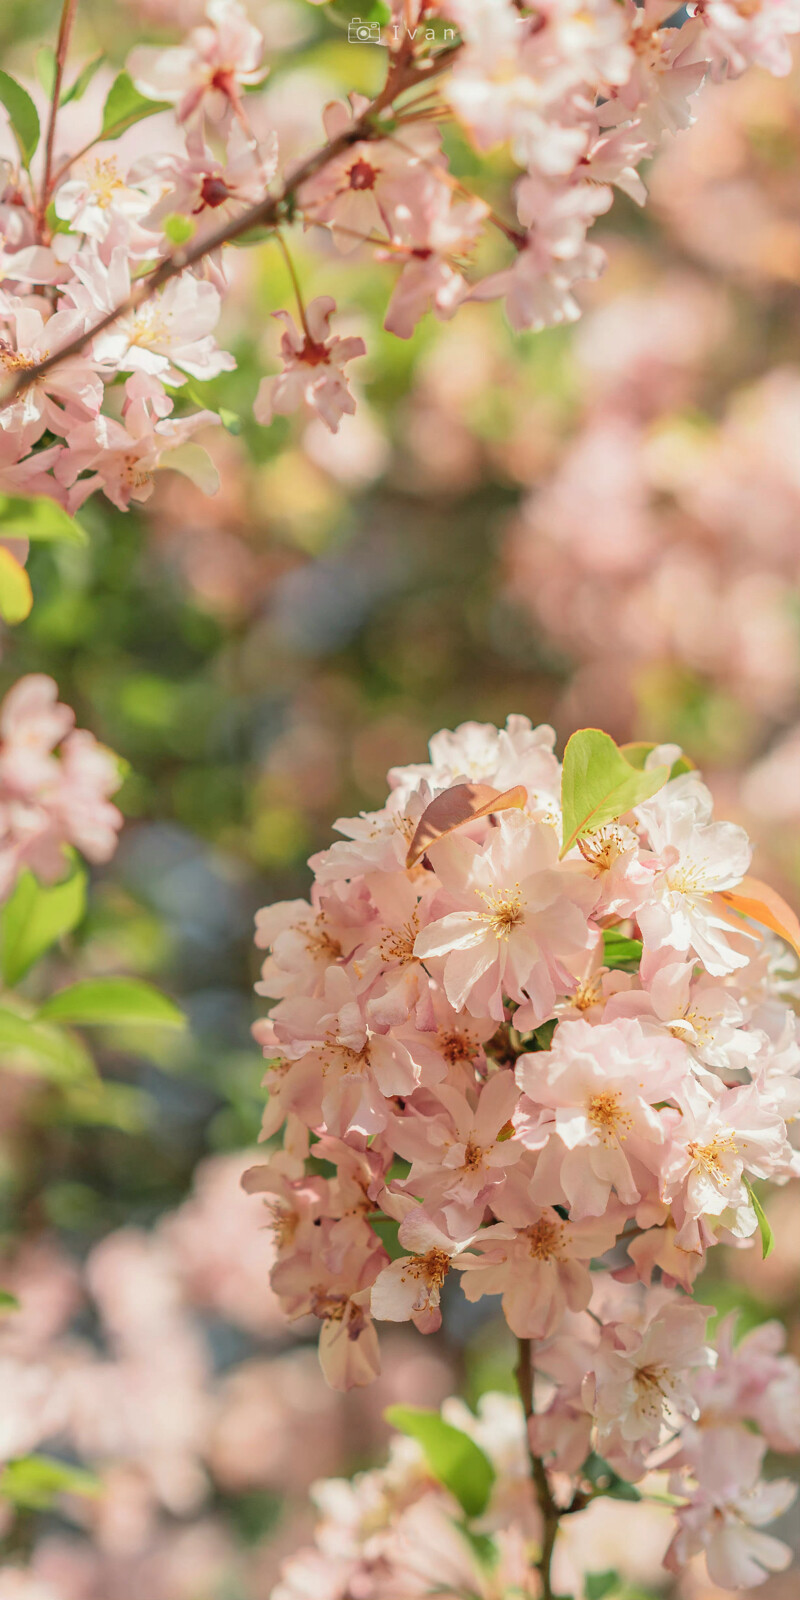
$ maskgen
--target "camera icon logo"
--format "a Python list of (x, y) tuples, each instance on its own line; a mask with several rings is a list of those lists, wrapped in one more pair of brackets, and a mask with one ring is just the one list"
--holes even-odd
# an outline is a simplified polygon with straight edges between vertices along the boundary
[(381, 30), (379, 22), (365, 22), (359, 17), (353, 17), (349, 23), (348, 28), (348, 42), (381, 44)]

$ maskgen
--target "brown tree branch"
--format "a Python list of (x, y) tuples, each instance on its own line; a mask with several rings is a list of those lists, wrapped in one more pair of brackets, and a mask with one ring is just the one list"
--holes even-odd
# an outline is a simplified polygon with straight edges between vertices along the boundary
[[(310, 178), (359, 140), (379, 138), (382, 132), (374, 120), (406, 91), (446, 70), (462, 47), (457, 44), (418, 62), (396, 59), (391, 62), (384, 88), (349, 128), (313, 152), (290, 173), (276, 194), (265, 197), (199, 241), (179, 248), (163, 258), (154, 269), (136, 281), (127, 297), (81, 334), (35, 365), (20, 371), (0, 394), (0, 411), (12, 403), (19, 394), (69, 358), (80, 353), (95, 337), (126, 315), (136, 310), (169, 282), (210, 254), (256, 228), (273, 228), (288, 220), (296, 193)], [(67, 5), (77, 4), (77, 0), (66, 0)]]
[(551, 1564), (561, 1513), (553, 1496), (544, 1462), (535, 1454), (530, 1441), (529, 1423), (534, 1414), (532, 1341), (528, 1339), (518, 1339), (518, 1362), (515, 1375), (525, 1418), (526, 1437), (531, 1468), (532, 1479), (543, 1522), (542, 1547), (537, 1566), (541, 1579), (542, 1587), (541, 1600), (557, 1600), (552, 1587)]
[(77, 9), (78, 0), (63, 0), (55, 57), (55, 72), (46, 137), (44, 167), (36, 215), (37, 234), (41, 239), (52, 186), (51, 178), (57, 119), (69, 43)]

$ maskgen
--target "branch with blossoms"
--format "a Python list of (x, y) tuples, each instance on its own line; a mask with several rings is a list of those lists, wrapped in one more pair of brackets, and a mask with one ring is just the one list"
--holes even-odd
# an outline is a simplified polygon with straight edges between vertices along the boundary
[(381, 1538), (353, 1533), (336, 1547), (349, 1575), (340, 1593), (434, 1595), (446, 1531), (459, 1594), (551, 1599), (584, 1581), (569, 1571), (564, 1531), (600, 1498), (657, 1499), (674, 1517), (665, 1566), (676, 1573), (704, 1549), (712, 1582), (728, 1588), (754, 1585), (789, 1564), (790, 1550), (762, 1528), (792, 1501), (794, 1485), (760, 1476), (766, 1449), (795, 1451), (800, 1433), (780, 1395), (800, 1397), (800, 1368), (771, 1337), (736, 1344), (731, 1324), (708, 1341), (709, 1308), (695, 1302), (692, 1288), (713, 1247), (772, 1243), (757, 1186), (796, 1178), (800, 1164), (790, 1139), (800, 1081), (800, 1023), (791, 1002), (800, 951), (800, 922), (783, 900), (749, 874), (751, 847), (742, 828), (714, 819), (710, 792), (677, 746), (618, 746), (598, 729), (575, 733), (559, 763), (551, 730), (514, 715), (503, 730), (471, 723), (432, 739), (429, 764), (391, 770), (385, 807), (335, 824), (343, 838), (314, 857), (311, 899), (266, 907), (257, 917), (257, 943), (268, 951), (257, 990), (277, 1003), (254, 1030), (268, 1061), (263, 1131), (271, 1156), (245, 1176), (245, 1188), (266, 1198), (276, 1241), (271, 1283), (288, 1317), (317, 1317), (322, 1371), (337, 1389), (370, 1383), (380, 1371), (378, 1325), (409, 1321), (424, 1335), (438, 1330), (455, 1279), (469, 1302), (497, 1296), (518, 1349), (519, 1404), (511, 1430), (523, 1457), (499, 1468), (477, 1419), (393, 1409), (388, 1418), (421, 1446), (399, 1477)]
[[(208, 0), (206, 21), (176, 47), (136, 47), (107, 95), (100, 126), (77, 151), (66, 138), (62, 111), (84, 92), (91, 66), (64, 89), (77, 0), (64, 0), (40, 168), (38, 112), (25, 87), (6, 76), (4, 101), (20, 151), (0, 201), (2, 227), (0, 329), (0, 489), (11, 495), (48, 495), (73, 514), (98, 489), (122, 509), (149, 498), (158, 469), (173, 467), (213, 490), (214, 470), (193, 435), (220, 418), (211, 410), (174, 409), (189, 379), (212, 379), (236, 366), (233, 354), (217, 345), (216, 328), (229, 287), (225, 246), (266, 237), (288, 252), (288, 235), (297, 225), (327, 239), (344, 259), (369, 250), (395, 276), (384, 325), (408, 339), (425, 313), (449, 320), (467, 302), (503, 299), (514, 329), (538, 329), (577, 318), (576, 285), (602, 271), (604, 254), (586, 235), (620, 188), (641, 205), (647, 199), (639, 168), (663, 138), (691, 125), (697, 94), (706, 78), (736, 75), (754, 63), (780, 74), (788, 69), (786, 34), (797, 29), (794, 11), (760, 0), (742, 8), (722, 0), (699, 0), (687, 18), (667, 1), (549, 0), (531, 12), (507, 0), (395, 0), (385, 38), (387, 66), (384, 87), (372, 102), (356, 94), (324, 110), (324, 139), (300, 158), (283, 159), (264, 84), (264, 40), (235, 0)], [(324, 293), (307, 305), (295, 270), (296, 307), (274, 309), (283, 323), (280, 376), (264, 378), (252, 406), (259, 423), (296, 411), (320, 416), (333, 432), (356, 407), (346, 368), (366, 351), (363, 339), (334, 332), (335, 301)], [(450, 170), (439, 126), (454, 122), (480, 158), (505, 148), (510, 174), (502, 203), (493, 207)], [(119, 164), (113, 146), (125, 131), (158, 112), (172, 117), (182, 148)]]

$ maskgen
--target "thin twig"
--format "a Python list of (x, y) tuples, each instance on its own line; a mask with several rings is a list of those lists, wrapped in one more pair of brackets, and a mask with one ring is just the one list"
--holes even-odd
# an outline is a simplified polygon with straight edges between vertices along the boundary
[(311, 154), (295, 168), (276, 194), (265, 197), (197, 242), (181, 247), (162, 259), (155, 269), (138, 279), (126, 298), (81, 334), (37, 364), (19, 372), (0, 398), (0, 411), (32, 384), (69, 358), (80, 353), (94, 338), (122, 317), (135, 311), (169, 282), (226, 244), (259, 227), (273, 228), (288, 217), (296, 193), (311, 177), (359, 140), (383, 137), (374, 119), (390, 105), (400, 92), (445, 70), (462, 46), (454, 45), (417, 65), (393, 61), (383, 89), (351, 126)]
[(36, 216), (37, 234), (41, 239), (52, 186), (51, 177), (57, 119), (69, 43), (77, 9), (78, 0), (63, 0), (56, 50), (54, 77), (46, 137), (43, 175)]
[(537, 1567), (541, 1578), (542, 1588), (541, 1600), (557, 1600), (552, 1587), (551, 1564), (561, 1513), (553, 1496), (547, 1472), (542, 1459), (534, 1452), (530, 1439), (530, 1421), (534, 1413), (532, 1343), (530, 1339), (518, 1339), (518, 1362), (515, 1375), (525, 1418), (526, 1436), (533, 1483), (543, 1522), (542, 1545)]

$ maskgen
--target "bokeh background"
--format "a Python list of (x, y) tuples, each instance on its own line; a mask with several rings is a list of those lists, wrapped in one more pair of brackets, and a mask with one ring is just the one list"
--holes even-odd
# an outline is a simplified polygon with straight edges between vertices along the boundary
[[(320, 424), (281, 419), (265, 431), (250, 416), (259, 376), (276, 368), (274, 309), (290, 302), (284, 264), (270, 244), (232, 254), (225, 331), (239, 368), (197, 391), (230, 419), (207, 438), (222, 480), (213, 500), (167, 472), (146, 510), (122, 516), (98, 496), (84, 510), (89, 548), (35, 546), (29, 563), (36, 603), (28, 623), (2, 638), (1, 689), (29, 670), (50, 672), (83, 724), (131, 763), (120, 799), (128, 822), (113, 866), (96, 875), (89, 918), (37, 983), (123, 970), (153, 978), (185, 1004), (191, 1028), (184, 1036), (110, 1035), (101, 1040), (102, 1087), (94, 1094), (3, 1071), (0, 1125), (2, 1280), (24, 1306), (0, 1325), (0, 1365), (23, 1349), (61, 1364), (71, 1391), (71, 1449), (103, 1478), (103, 1496), (16, 1518), (6, 1554), (75, 1600), (266, 1600), (281, 1560), (310, 1529), (309, 1483), (381, 1460), (386, 1403), (511, 1387), (509, 1349), (497, 1322), (455, 1300), (441, 1337), (387, 1336), (384, 1379), (345, 1398), (326, 1390), (315, 1359), (316, 1324), (286, 1328), (269, 1291), (270, 1236), (237, 1184), (259, 1134), (261, 1060), (250, 1038), (257, 960), (250, 936), (257, 906), (307, 892), (306, 856), (328, 841), (334, 818), (382, 803), (388, 765), (422, 759), (429, 734), (469, 718), (502, 723), (511, 710), (555, 725), (561, 747), (575, 726), (598, 723), (620, 738), (677, 739), (705, 771), (723, 812), (752, 830), (758, 874), (800, 900), (800, 73), (779, 82), (756, 72), (705, 93), (698, 122), (651, 164), (645, 213), (621, 196), (597, 230), (611, 260), (576, 327), (514, 338), (496, 307), (466, 307), (449, 326), (426, 321), (409, 344), (382, 332), (387, 272), (366, 256), (343, 263), (314, 238), (298, 239), (295, 254), (307, 293), (332, 292), (370, 350), (357, 369), (358, 410), (333, 439)], [(274, 69), (248, 107), (258, 128), (276, 127), (286, 151), (315, 139), (324, 102), (348, 88), (370, 89), (381, 73), (380, 52), (351, 46), (329, 11), (298, 0), (250, 0)], [(700, 1290), (722, 1313), (739, 1306), (744, 1327), (779, 1315), (800, 1355), (796, 1197), (773, 1194), (774, 1256), (729, 1252)], [(134, 40), (173, 38), (200, 13), (194, 0), (81, 0), (78, 50), (109, 56), (95, 83), (98, 98)], [(677, 1593), (658, 1576), (659, 1541), (622, 1506), (605, 1512), (603, 1567), (629, 1560), (631, 1600)], [(4, 65), (31, 82), (38, 49), (58, 23), (55, 0), (3, 0), (0, 35)], [(156, 118), (125, 135), (142, 154), (165, 138)], [(796, 1572), (760, 1590), (766, 1600), (797, 1596)], [(718, 1595), (698, 1571), (679, 1590), (689, 1600)], [(482, 175), (484, 193), (508, 177), (499, 157)], [(473, 178), (468, 151), (454, 148), (458, 170)]]

